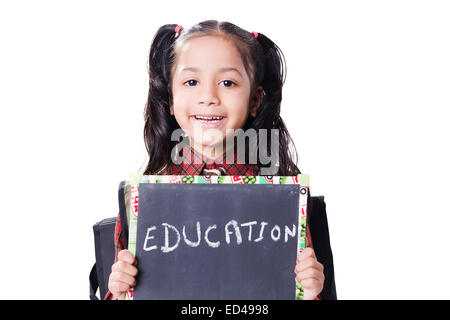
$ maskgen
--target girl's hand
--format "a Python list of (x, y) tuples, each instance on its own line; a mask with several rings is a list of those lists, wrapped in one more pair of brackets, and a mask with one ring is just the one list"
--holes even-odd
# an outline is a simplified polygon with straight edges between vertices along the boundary
[(112, 271), (110, 275), (108, 284), (108, 288), (112, 295), (112, 300), (124, 300), (126, 295), (127, 291), (136, 285), (135, 276), (137, 275), (138, 271), (136, 267), (136, 260), (132, 254), (128, 250), (124, 249), (119, 252), (118, 257), (118, 261), (112, 265)]
[(313, 300), (319, 295), (323, 288), (324, 282), (325, 277), (323, 271), (324, 269), (322, 264), (317, 261), (313, 248), (304, 248), (306, 249), (297, 256), (297, 263), (295, 269), (296, 277), (296, 281), (301, 284), (304, 290), (304, 300)]

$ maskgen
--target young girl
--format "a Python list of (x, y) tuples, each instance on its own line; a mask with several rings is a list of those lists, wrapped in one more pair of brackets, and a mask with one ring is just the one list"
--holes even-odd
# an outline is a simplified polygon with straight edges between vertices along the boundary
[[(279, 134), (277, 163), (274, 175), (298, 175), (300, 171), (292, 160), (288, 147), (292, 141), (280, 115), (280, 108), (285, 71), (282, 51), (269, 38), (260, 33), (246, 31), (231, 23), (208, 20), (185, 30), (180, 26), (170, 24), (160, 27), (152, 42), (149, 58), (149, 72), (150, 78), (148, 100), (146, 105), (144, 135), (149, 161), (143, 174), (196, 175), (258, 175), (264, 167), (259, 155), (254, 163), (236, 161), (236, 145), (232, 148), (225, 144), (232, 131), (254, 129), (259, 142), (261, 129), (277, 129)], [(127, 290), (136, 285), (135, 278), (138, 272), (137, 262), (131, 253), (124, 248), (119, 215), (115, 233), (116, 257), (109, 280), (107, 299), (124, 299)], [(307, 226), (307, 247), (298, 257), (293, 276), (304, 288), (304, 299), (318, 299), (324, 283), (323, 267), (316, 259)], [(183, 129), (189, 140), (189, 145), (185, 144), (182, 149), (182, 162), (175, 162), (173, 155), (178, 141), (173, 139), (173, 132)], [(245, 160), (250, 156), (249, 148), (245, 146)], [(232, 150), (232, 162), (224, 155)], [(220, 154), (216, 150), (227, 150)], [(270, 138), (266, 143), (271, 146)]]

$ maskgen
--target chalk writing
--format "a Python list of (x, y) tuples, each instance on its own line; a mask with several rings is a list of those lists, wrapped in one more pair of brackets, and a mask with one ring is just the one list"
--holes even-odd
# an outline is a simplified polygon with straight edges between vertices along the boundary
[[(202, 229), (201, 222), (197, 220), (195, 230), (197, 234), (197, 238), (195, 242), (189, 239), (186, 234), (186, 225), (181, 226), (182, 233), (176, 226), (166, 223), (161, 223), (164, 233), (164, 241), (160, 247), (161, 251), (165, 253), (171, 252), (178, 248), (182, 239), (187, 246), (194, 248), (200, 246), (202, 239)], [(253, 227), (258, 225), (258, 221), (251, 221), (239, 224), (236, 220), (229, 220), (223, 228), (225, 241), (227, 245), (241, 245), (243, 241), (241, 230), (243, 228), (248, 228), (248, 237), (244, 238), (249, 242), (261, 242), (264, 238), (264, 231), (268, 223), (263, 221), (259, 222), (259, 236), (256, 240), (252, 238), (252, 233)], [(157, 226), (152, 226), (147, 228), (147, 232), (143, 244), (143, 250), (148, 252), (158, 248), (155, 237)], [(216, 224), (207, 226), (204, 232), (204, 240), (208, 247), (217, 248), (221, 245), (221, 241), (215, 241), (211, 240), (210, 232), (215, 230), (215, 240), (217, 240), (218, 233)], [(279, 241), (282, 237), (282, 228), (275, 224), (270, 230), (270, 239), (275, 242)], [(290, 238), (295, 238), (296, 234), (296, 226), (294, 223), (291, 229), (288, 225), (284, 226), (284, 243), (288, 242)]]

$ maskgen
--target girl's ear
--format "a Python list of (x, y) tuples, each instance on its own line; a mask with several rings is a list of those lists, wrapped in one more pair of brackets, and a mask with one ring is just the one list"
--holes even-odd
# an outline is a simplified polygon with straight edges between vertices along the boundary
[(252, 100), (250, 107), (250, 115), (255, 118), (256, 117), (256, 113), (260, 106), (261, 106), (264, 95), (264, 92), (262, 87), (260, 85), (257, 89), (255, 94)]

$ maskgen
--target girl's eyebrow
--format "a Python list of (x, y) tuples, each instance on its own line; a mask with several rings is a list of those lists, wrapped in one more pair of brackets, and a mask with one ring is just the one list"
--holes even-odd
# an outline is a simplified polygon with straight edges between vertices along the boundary
[[(235, 71), (236, 72), (242, 77), (242, 75), (240, 71), (236, 68), (232, 67), (224, 67), (217, 70), (222, 73), (231, 71)], [(199, 69), (194, 67), (186, 67), (182, 69), (181, 72), (190, 71), (195, 72), (199, 72)]]

